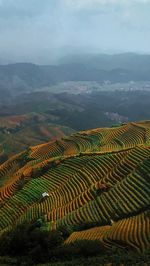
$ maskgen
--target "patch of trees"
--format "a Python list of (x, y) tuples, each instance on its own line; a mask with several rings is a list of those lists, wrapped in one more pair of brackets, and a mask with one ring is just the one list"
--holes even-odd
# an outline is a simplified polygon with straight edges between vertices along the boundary
[(53, 250), (62, 244), (63, 240), (63, 238), (60, 231), (52, 230), (54, 231), (49, 232), (40, 230), (40, 224), (36, 223), (32, 224), (24, 223), (25, 224), (19, 225), (12, 231), (8, 233), (4, 233), (1, 237), (0, 242), (0, 256), (5, 256), (18, 257), (19, 260), (22, 261), (27, 257), (27, 261), (31, 263), (31, 262), (35, 263), (39, 263), (39, 262), (43, 263), (49, 261), (52, 256), (53, 252)]
[[(60, 261), (64, 262), (69, 261), (75, 262), (71, 265), (81, 265), (82, 258), (86, 259), (93, 257), (93, 261), (92, 265), (102, 265), (110, 263), (113, 265), (149, 265), (143, 263), (147, 263), (150, 259), (150, 253), (148, 252), (144, 254), (138, 254), (128, 250), (124, 249), (121, 250), (115, 247), (109, 250), (105, 249), (101, 242), (97, 240), (78, 240), (73, 243), (69, 244), (64, 244), (65, 239), (70, 235), (75, 228), (71, 226), (69, 227), (62, 226), (57, 230), (53, 230), (49, 232), (41, 230), (41, 223), (38, 221), (32, 224), (26, 223), (19, 225), (12, 231), (3, 234), (0, 238), (0, 265), (16, 265), (25, 266), (36, 265), (39, 263), (55, 262), (54, 266), (60, 263)], [(84, 230), (90, 227), (86, 224), (76, 229)], [(96, 262), (98, 260), (99, 264), (95, 264), (94, 261)], [(78, 262), (76, 264), (76, 259)]]

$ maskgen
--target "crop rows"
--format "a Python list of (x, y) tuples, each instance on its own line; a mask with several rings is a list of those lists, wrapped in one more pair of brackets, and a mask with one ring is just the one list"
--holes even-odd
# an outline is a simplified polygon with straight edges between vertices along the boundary
[(116, 151), (123, 149), (131, 148), (137, 145), (141, 145), (146, 143), (149, 138), (149, 134), (150, 129), (149, 124), (145, 126), (137, 123), (129, 123), (129, 124), (116, 128), (107, 128), (88, 131), (78, 133), (74, 134), (70, 137), (57, 141), (50, 142), (46, 144), (43, 144), (31, 149), (30, 157), (33, 159), (37, 159), (39, 158), (44, 160), (52, 157), (77, 154), (81, 152), (90, 152), (103, 151), (107, 152)]
[[(97, 236), (107, 247), (111, 246), (113, 243), (130, 246), (140, 251), (144, 251), (148, 246), (150, 241), (147, 235), (150, 235), (149, 219), (148, 212), (150, 204), (150, 147), (148, 147), (150, 123), (130, 123), (117, 128), (106, 129), (99, 129), (77, 133), (70, 137), (33, 147), (27, 152), (15, 156), (0, 166), (0, 178), (3, 183), (0, 194), (1, 205), (0, 216), (0, 230), (4, 231), (13, 226), (24, 221), (34, 221), (42, 217), (47, 224), (49, 229), (61, 226), (81, 225), (83, 223), (98, 223), (100, 226), (93, 231), (93, 238)], [(87, 232), (81, 232), (82, 238), (90, 238), (90, 231)], [(137, 229), (133, 231), (132, 238), (126, 231), (132, 231), (134, 224)], [(45, 198), (41, 197), (43, 192), (47, 192), (49, 196)], [(74, 233), (73, 237), (74, 241), (81, 233)], [(138, 224), (140, 224), (143, 232), (139, 233)], [(124, 226), (127, 230), (123, 231)]]
[[(93, 194), (100, 185), (102, 183), (109, 184), (110, 188), (116, 183), (121, 180), (137, 167), (140, 162), (149, 155), (149, 150), (142, 148), (137, 148), (125, 152), (121, 152), (117, 154), (100, 156), (98, 155), (78, 157), (64, 161), (61, 165), (53, 169), (51, 169), (43, 176), (30, 181), (26, 186), (26, 190), (30, 190), (33, 196), (39, 188), (38, 196), (35, 200), (40, 199), (42, 192), (47, 191), (47, 187), (50, 196), (45, 202), (48, 204), (47, 208), (45, 207), (46, 212), (52, 212), (56, 208), (62, 208), (64, 214), (67, 214), (65, 210), (70, 208), (69, 213), (75, 209), (73, 206), (77, 208), (81, 207), (89, 201), (93, 199)], [(106, 206), (108, 201), (110, 201), (109, 197), (110, 192), (104, 194), (104, 200), (101, 196), (100, 201), (105, 202)], [(37, 203), (37, 207), (38, 209), (42, 208), (42, 204)], [(91, 189), (88, 193), (88, 197), (85, 196), (90, 187)], [(122, 197), (119, 193), (118, 203)], [(142, 186), (144, 182), (142, 179), (141, 186)], [(117, 177), (117, 170), (119, 172)], [(113, 197), (115, 197), (115, 191), (114, 193)], [(122, 192), (121, 188), (118, 189)], [(130, 176), (128, 180), (131, 180)], [(34, 188), (32, 193), (32, 187)], [(122, 171), (122, 176), (120, 174)], [(118, 196), (118, 191), (116, 193)]]
[(95, 227), (91, 229), (81, 231), (72, 233), (70, 237), (66, 240), (66, 244), (72, 243), (78, 240), (98, 240), (106, 247), (111, 247), (114, 245), (122, 247), (129, 247), (134, 250), (136, 250), (140, 252), (143, 252), (150, 249), (150, 236), (149, 232), (150, 228), (150, 221), (149, 212), (147, 211), (135, 216), (125, 219), (123, 219), (115, 223), (114, 222), (112, 226), (107, 226)]
[(74, 242), (78, 240), (98, 240), (104, 242), (103, 239), (105, 234), (106, 236), (107, 232), (111, 229), (111, 226), (102, 226), (100, 227), (96, 227), (86, 230), (75, 232), (71, 234), (69, 238), (65, 241), (65, 244), (69, 244)]
[[(61, 220), (61, 223), (68, 224), (77, 223), (80, 216), (80, 223), (88, 221), (90, 216), (90, 221), (94, 221), (102, 223), (102, 224), (110, 221), (111, 218), (116, 220), (138, 212), (145, 207), (149, 206), (150, 202), (150, 184), (149, 180), (146, 175), (142, 176), (139, 170), (129, 175), (124, 179), (113, 187), (107, 192), (103, 193), (99, 196), (96, 197), (95, 201), (91, 201), (84, 206), (69, 214), (65, 218)], [(93, 212), (96, 214), (98, 211), (98, 215), (93, 216)], [(145, 164), (142, 164), (143, 169)]]

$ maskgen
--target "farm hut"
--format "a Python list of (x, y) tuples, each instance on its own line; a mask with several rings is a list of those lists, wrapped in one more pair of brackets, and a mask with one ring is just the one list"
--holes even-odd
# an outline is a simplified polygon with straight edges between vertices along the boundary
[(49, 197), (49, 193), (48, 192), (44, 192), (43, 194), (42, 192), (42, 197), (44, 198)]

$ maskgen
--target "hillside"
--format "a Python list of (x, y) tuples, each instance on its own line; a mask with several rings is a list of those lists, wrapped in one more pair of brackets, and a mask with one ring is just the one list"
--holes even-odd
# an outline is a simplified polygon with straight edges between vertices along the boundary
[[(0, 183), (1, 187), (0, 196), (0, 227), (1, 233), (11, 230), (17, 225), (26, 221), (35, 222), (41, 219), (43, 229), (49, 230), (63, 226), (67, 227), (71, 226), (75, 228), (74, 232), (66, 241), (66, 243), (71, 243), (78, 239), (99, 239), (106, 248), (113, 246), (126, 247), (142, 252), (150, 248), (150, 121), (125, 124), (119, 127), (111, 128), (99, 128), (73, 134), (69, 137), (39, 145), (33, 146), (21, 153), (12, 157), (6, 162), (0, 166)], [(84, 224), (88, 225), (89, 230), (81, 230)], [(41, 194), (45, 192), (48, 193), (48, 197), (43, 198)]]
[[(0, 164), (5, 161), (11, 156), (24, 150), (30, 146), (39, 144), (43, 143), (47, 141), (58, 139), (63, 137), (69, 135), (75, 131), (71, 128), (59, 125), (56, 124), (55, 117), (51, 115), (46, 115), (38, 113), (31, 113), (33, 114), (17, 115), (0, 117)], [(55, 122), (52, 124), (53, 120)]]

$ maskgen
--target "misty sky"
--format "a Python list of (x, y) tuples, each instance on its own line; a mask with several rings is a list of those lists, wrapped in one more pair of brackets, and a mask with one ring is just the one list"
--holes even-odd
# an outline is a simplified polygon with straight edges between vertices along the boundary
[(55, 58), (67, 53), (76, 52), (103, 52), (114, 53), (128, 51), (144, 53), (150, 53), (150, 0), (0, 0), (0, 62), (28, 61), (38, 63), (51, 63)]

